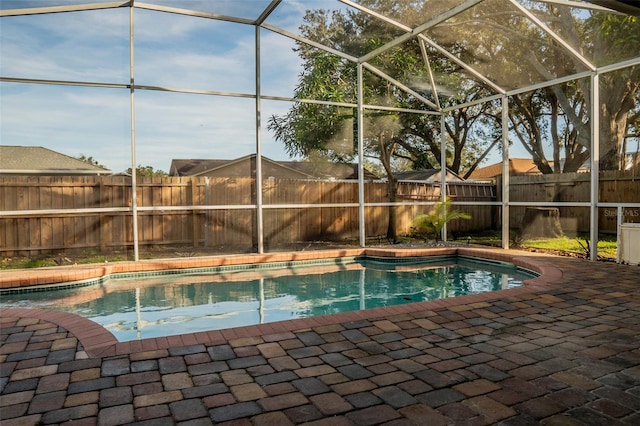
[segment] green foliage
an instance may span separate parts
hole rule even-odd
[[[107,167],[100,163],[95,159],[91,156],[87,156],[83,154],[81,154],[75,158],[91,165],[92,165],[104,168],[106,169]]]
[[[414,220],[415,229],[419,232],[428,235],[433,235],[437,241],[440,239],[442,230],[447,223],[456,219],[471,219],[471,215],[467,213],[455,210],[452,210],[451,201],[448,197],[445,200],[433,206],[431,210],[427,213],[419,214]]]
[[[128,260],[126,256],[112,253],[107,255],[92,250],[79,253],[62,253],[43,255],[34,258],[26,257],[0,258],[0,270],[13,269],[39,268],[44,267],[79,264],[102,264],[106,262],[115,262]]]
[[[379,178],[385,176],[386,174],[384,169],[382,165],[379,163],[368,160],[365,160],[364,164],[364,168],[375,175]]]
[[[605,45],[607,49],[600,52],[605,54],[595,59],[601,64],[605,64],[630,58],[629,57],[629,52],[637,51],[640,41],[640,18],[636,16],[628,16],[608,14],[596,14],[586,21],[586,27],[589,31],[585,32],[592,44],[594,50],[602,49]]]
[[[167,176],[167,173],[159,169],[155,169],[151,166],[146,166],[138,165],[136,168],[136,176],[140,177],[144,176],[149,177],[162,177]],[[127,174],[132,175],[132,169],[128,168],[126,171]]]
[[[395,111],[367,109],[364,119],[364,151],[366,157],[380,161],[389,180],[393,181],[394,166],[400,158],[409,164],[409,170],[440,168],[441,154],[440,119],[437,115],[402,113]],[[355,135],[357,131],[357,120],[355,108],[301,102],[293,105],[287,114],[268,118],[268,127],[292,157],[310,158],[314,151],[319,151],[332,161],[351,162],[356,154]],[[307,11],[303,24],[300,28],[302,36],[358,57],[386,44],[402,33],[377,19],[360,13],[316,9]],[[351,103],[356,103],[357,67],[353,62],[301,42],[295,47],[303,62],[303,70],[294,94],[294,98]],[[485,102],[481,105],[451,111],[447,116],[447,167],[456,173],[473,168],[490,139],[472,129],[475,123],[494,120],[492,114],[486,113],[496,106]],[[371,59],[370,63],[381,71],[408,85],[423,97],[436,103],[428,72],[418,40],[412,39],[400,46],[389,49]],[[400,89],[375,73],[365,70],[363,77],[364,102],[368,104],[406,108],[414,110],[431,110],[431,106]],[[458,102],[469,102],[488,94],[486,88],[479,86],[472,88],[455,79],[459,74],[457,66],[448,61],[439,60],[440,56],[434,51],[430,51],[433,56],[430,65],[440,76],[453,79],[447,86],[457,93],[449,93],[439,101],[443,108],[449,105],[449,96],[455,96]],[[417,3],[392,0],[362,0],[361,5],[391,16],[402,16],[418,24],[425,13]],[[486,126],[474,126],[478,129]]]
[[[58,264],[52,259],[42,259],[22,258],[16,259],[8,258],[0,259],[0,270],[9,269],[35,268],[55,266]]]

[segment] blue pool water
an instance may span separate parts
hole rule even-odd
[[[110,279],[102,283],[70,288],[2,295],[2,307],[35,307],[61,310],[85,317],[104,326],[121,341],[227,328],[364,309],[402,304],[491,291],[520,286],[535,275],[505,263],[494,263],[454,257],[436,259],[428,258],[390,262],[367,259],[335,260],[331,263],[296,265],[249,266],[242,270],[208,273],[200,272],[153,276],[138,276]]]

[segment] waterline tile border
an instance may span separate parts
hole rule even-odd
[[[16,287],[0,288],[0,295],[4,294],[11,295],[44,291],[52,289],[59,290],[77,288],[103,284],[110,280],[137,278],[162,277],[176,275],[216,274],[220,273],[267,270],[275,270],[285,268],[295,268],[309,266],[315,266],[348,265],[358,261],[367,262],[378,262],[392,264],[424,263],[429,264],[455,259],[459,259],[480,264],[485,263],[493,264],[497,266],[512,268],[517,272],[529,275],[534,278],[540,275],[534,271],[503,261],[456,254],[417,256],[412,256],[397,258],[393,258],[382,256],[374,256],[365,253],[357,256],[334,258],[328,258],[244,264],[178,269],[168,269],[153,271],[131,272],[113,273],[97,278],[66,282]]]

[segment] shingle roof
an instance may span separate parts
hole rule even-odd
[[[395,173],[396,178],[401,181],[441,181],[441,169],[423,169],[425,170],[404,171]],[[460,176],[447,169],[447,180],[463,180]]]
[[[301,177],[327,179],[357,179],[357,164],[329,163],[317,163],[301,161],[275,161],[263,156],[262,160],[300,173]],[[247,156],[231,160],[213,159],[176,159],[172,160],[170,171],[169,175],[176,176],[196,176],[202,174],[234,164],[241,161],[255,158],[255,153]],[[365,179],[377,179],[377,176],[365,169]]]
[[[173,159],[171,165],[169,174],[173,176],[191,176],[199,174],[206,171],[214,170],[228,164],[233,160],[200,159]]]
[[[53,174],[60,175],[69,174],[102,175],[111,174],[110,170],[99,166],[93,165],[81,160],[51,150],[43,147],[33,146],[3,146],[0,146],[0,173],[5,174]]]
[[[531,159],[525,159],[513,158],[509,160],[509,173],[512,175],[540,174],[539,169]],[[502,169],[503,163],[501,162],[477,169],[470,175],[469,179],[485,179],[503,175],[502,174]]]
[[[274,161],[278,164],[304,173],[317,178],[353,179],[357,179],[357,164],[333,163],[319,163],[295,161]],[[364,179],[377,179],[379,178],[365,168],[364,171]]]

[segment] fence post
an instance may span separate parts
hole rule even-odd
[[[618,205],[617,209],[616,238],[617,236],[616,245],[616,262],[619,263],[621,262],[621,227],[623,223],[624,218],[623,217],[623,207]]]
[[[210,232],[211,210],[207,209],[204,215],[204,222],[203,226],[204,230],[204,246],[207,247],[210,245]],[[204,178],[205,191],[204,189],[204,203],[206,206],[210,206],[211,200],[210,178],[206,176]]]
[[[104,234],[106,231],[105,221],[105,217],[104,213],[99,213],[99,220],[98,241],[100,252],[102,255],[105,251],[106,247],[106,237]],[[97,207],[101,209],[103,205],[104,181],[105,177],[99,175],[98,180],[98,203]]]
[[[193,244],[193,248],[198,247],[199,242],[198,239],[198,220],[197,216],[198,212],[196,209],[192,209],[192,222]],[[192,207],[196,205],[197,195],[197,177],[192,177],[190,180],[190,191],[191,205]]]

